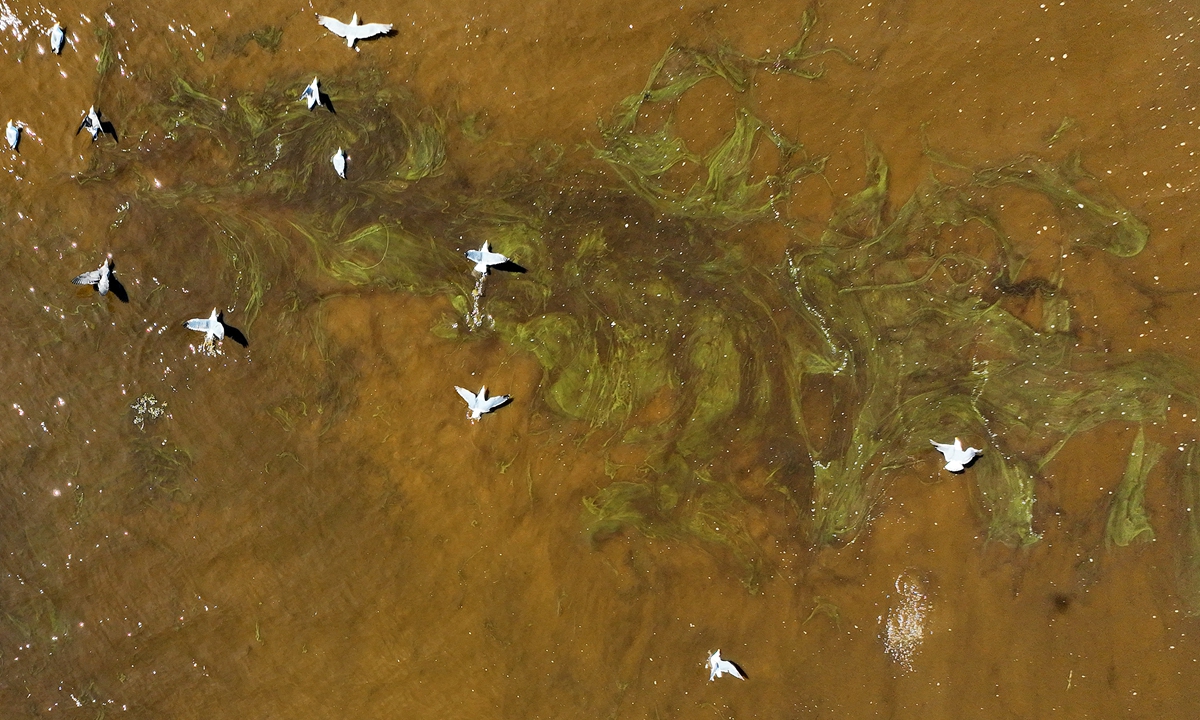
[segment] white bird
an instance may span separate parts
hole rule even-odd
[[[944,444],[931,440],[931,444],[942,454],[946,462],[945,469],[954,473],[960,473],[977,457],[982,454],[981,450],[971,447],[963,448],[961,439],[955,436],[953,444]]]
[[[307,86],[300,97],[300,100],[307,102],[307,108],[311,111],[316,106],[324,104],[321,99],[321,95],[319,87],[319,80],[315,77],[311,84]]]
[[[708,659],[707,664],[710,669],[710,682],[717,678],[722,677],[724,673],[728,673],[737,678],[744,680],[746,679],[739,669],[735,664],[720,657],[720,652],[718,648]]]
[[[485,276],[488,272],[488,267],[505,263],[510,259],[499,253],[492,252],[489,247],[489,243],[485,241],[481,249],[477,250],[468,250],[465,254],[468,259],[475,263],[474,270]]]
[[[83,273],[74,278],[72,282],[78,285],[90,285],[95,286],[100,295],[107,295],[113,280],[112,259],[110,254],[101,266],[96,270]]]
[[[92,106],[83,119],[77,131],[77,135],[82,131],[86,129],[91,135],[93,142],[104,131],[100,117],[100,113]]]
[[[346,168],[348,156],[344,153],[343,149],[339,147],[338,151],[331,157],[331,161],[337,173],[341,178],[345,179],[346,175]]]
[[[187,320],[185,325],[189,329],[205,333],[204,343],[209,344],[214,340],[223,340],[225,333],[224,326],[221,322],[216,308],[214,308],[211,314],[208,318],[199,318]]]
[[[377,23],[360,24],[357,14],[355,12],[349,24],[340,21],[334,18],[318,15],[318,22],[332,33],[346,39],[348,47],[354,47],[356,41],[368,39],[391,32],[393,27],[391,24]]]
[[[17,150],[20,139],[22,128],[20,124],[15,124],[9,119],[5,131],[5,137],[11,149],[15,151]]]
[[[511,400],[511,396],[505,395],[490,398],[486,398],[486,386],[482,387],[477,395],[464,388],[455,385],[456,392],[467,402],[470,411],[469,418],[473,421],[480,419],[483,414],[488,413],[503,405]]]
[[[60,55],[65,41],[65,34],[64,29],[61,24],[56,22],[49,30],[50,44],[52,52]]]

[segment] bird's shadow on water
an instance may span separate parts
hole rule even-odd
[[[733,661],[729,661],[741,674],[743,679],[750,680],[749,675],[743,667],[738,663]]]
[[[126,289],[115,276],[110,276],[110,292],[116,296],[122,303],[129,303],[129,297]]]
[[[331,98],[329,95],[323,92],[318,92],[320,104],[326,107],[330,113],[336,115],[337,113]]]
[[[970,468],[977,462],[981,455],[975,455],[972,459],[963,465],[963,469],[958,471],[953,471],[952,470],[953,474],[959,475],[963,474],[966,470]]]
[[[225,336],[230,338],[235,342],[244,347],[248,347],[248,340],[241,330],[228,324],[224,320],[223,313],[218,316],[218,320],[224,329]]]
[[[120,141],[114,125],[109,121],[105,120],[101,120],[100,125],[101,133],[111,135],[115,143]]]
[[[505,262],[494,265],[489,269],[507,272],[520,273],[525,273],[529,272],[526,268],[510,260],[506,260]]]
[[[116,261],[110,258],[109,283],[109,291],[117,297],[122,303],[129,303],[129,298],[128,293],[124,285],[120,282],[115,273],[117,265]]]

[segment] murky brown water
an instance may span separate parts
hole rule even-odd
[[[867,528],[850,541],[816,545],[805,525],[813,475],[772,438],[720,436],[705,471],[738,489],[751,559],[691,537],[648,537],[630,527],[590,543],[583,501],[653,460],[617,428],[567,419],[547,401],[539,359],[495,335],[448,340],[430,331],[454,311],[447,297],[356,285],[328,276],[303,241],[239,244],[213,207],[241,220],[254,238],[343,204],[323,147],[307,188],[290,198],[239,195],[237,156],[217,133],[173,131],[164,112],[176,74],[228,106],[247,92],[295,96],[316,73],[347,123],[367,107],[340,99],[338,80],[363,77],[477,130],[451,135],[440,183],[448,211],[515,186],[536,195],[539,163],[562,147],[569,162],[601,142],[596,120],[639,89],[672,42],[768,56],[795,42],[802,7],[777,3],[501,3],[294,5],[269,0],[235,7],[200,3],[146,6],[0,4],[0,113],[29,125],[18,154],[0,153],[0,260],[5,290],[0,417],[0,715],[7,717],[649,717],[1192,717],[1200,702],[1199,600],[1186,581],[1188,496],[1177,478],[1199,409],[1175,401],[1165,419],[1146,423],[1146,437],[1168,448],[1144,492],[1155,541],[1106,546],[1105,523],[1137,426],[1114,421],[1074,437],[1037,477],[1034,527],[1042,539],[1019,550],[987,538],[971,473],[948,475],[931,452],[888,474]],[[827,161],[823,177],[798,181],[787,204],[797,223],[724,226],[754,264],[774,268],[802,232],[817,236],[839,200],[864,185],[864,139],[886,155],[895,207],[932,171],[923,143],[972,167],[1077,150],[1102,187],[1151,227],[1150,245],[1132,259],[1068,248],[1068,230],[1036,203],[1012,201],[1006,229],[1029,257],[1024,273],[1063,279],[1079,347],[1116,356],[1155,351],[1192,359],[1199,349],[1194,149],[1200,142],[1200,12],[1184,3],[1031,3],[823,2],[815,45],[845,49],[853,63],[828,54],[821,80],[758,73],[753,112]],[[675,121],[690,145],[709,147],[729,131],[735,100],[710,84],[680,99]],[[479,243],[434,204],[397,205],[389,218],[458,253]],[[395,23],[397,34],[350,50],[315,24],[312,12]],[[246,349],[226,339],[217,358],[195,352],[200,337],[181,325],[217,306],[250,338]],[[129,304],[68,283],[111,251]],[[451,387],[484,385],[515,402],[473,426]],[[351,182],[369,183],[390,136],[379,132],[351,147]],[[73,132],[93,102],[117,128],[119,144]],[[491,275],[487,299],[519,295],[541,268]],[[717,648],[750,677],[709,682],[704,659]],[[635,416],[642,424],[667,416],[678,391],[667,388]],[[616,228],[627,205],[565,206]],[[621,183],[587,165],[558,189]],[[52,11],[69,29],[61,58],[46,51]],[[274,53],[245,35],[272,25],[283,29]],[[262,308],[251,312],[254,262],[266,267]],[[148,394],[165,414],[138,416],[130,406]],[[108,72],[96,72],[106,37],[117,54]],[[1018,297],[1006,307],[1040,317],[1041,310]]]

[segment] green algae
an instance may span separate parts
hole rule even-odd
[[[710,441],[717,425],[727,420],[738,404],[740,395],[742,360],[735,344],[732,329],[724,318],[711,311],[691,322],[696,331],[690,334],[687,349],[689,365],[685,376],[689,381],[692,407],[676,445],[679,452],[686,456],[706,456],[714,450]]]
[[[259,47],[268,52],[273,53],[277,52],[282,40],[282,29],[277,26],[268,26],[249,32],[246,36],[248,40],[253,40]]]
[[[103,24],[98,24],[93,31],[96,39],[100,45],[100,49],[97,55],[97,74],[103,77],[109,72],[115,63],[116,59],[116,52],[113,46],[115,41],[113,32],[110,28]]]
[[[151,503],[163,497],[178,502],[189,500],[189,495],[180,479],[192,464],[192,457],[187,451],[163,437],[138,434],[132,446],[132,451],[134,462],[139,474],[136,487],[127,488],[131,497],[135,497],[139,503]]]
[[[1124,474],[1113,496],[1106,525],[1106,543],[1124,547],[1137,540],[1153,540],[1155,535],[1150,523],[1148,514],[1144,506],[1145,490],[1148,476],[1166,448],[1156,443],[1145,443],[1144,428],[1140,426],[1133,442]]]
[[[333,152],[341,146],[351,157],[351,178],[363,178],[358,190],[381,198],[401,193],[413,183],[440,173],[446,161],[446,119],[404,92],[388,89],[377,72],[365,71],[325,82],[339,113],[311,112],[297,99],[305,81],[297,79],[283,87],[270,82],[264,91],[241,93],[230,99],[219,97],[216,88],[203,87],[181,76],[175,78],[163,103],[145,109],[172,139],[183,142],[215,142],[231,155],[228,162],[232,175],[225,187],[242,194],[262,191],[288,199],[309,198],[335,179],[324,173],[314,176],[314,170],[326,170]]]
[[[1067,132],[1077,127],[1077,122],[1072,118],[1068,117],[1064,117],[1057,128],[1047,137],[1046,142],[1047,146],[1051,146],[1062,139]]]
[[[260,253],[272,250],[272,243],[260,243],[250,238],[251,233],[257,233],[260,238],[275,233],[272,227],[251,228],[233,218],[224,218],[220,220],[210,220],[210,229],[217,238],[217,244],[228,262],[228,266],[234,275],[233,288],[233,305],[240,305],[244,319],[243,323],[247,328],[252,325],[262,307],[264,298],[270,287]]]
[[[867,180],[864,188],[844,201],[835,209],[822,240],[822,245],[834,243],[841,239],[868,239],[877,236],[883,221],[883,213],[888,197],[888,166],[881,152],[872,143],[868,143],[866,149],[866,166]]]
[[[1065,221],[1072,225],[1075,242],[1096,247],[1119,257],[1131,257],[1143,251],[1149,237],[1149,228],[1128,210],[1111,200],[1097,197],[1085,191],[1082,186],[1095,178],[1083,168],[1080,156],[1076,153],[1071,155],[1064,163],[1054,164],[1038,158],[1028,157],[1000,166],[975,171],[976,182],[982,187],[1012,185],[1039,193],[1056,204]]]
[[[1011,460],[1004,457],[1002,451],[998,448],[984,453],[979,462],[972,466],[976,476],[977,501],[987,525],[987,539],[1018,547],[1032,544],[1040,540],[1040,534],[1034,530],[1033,513],[1035,498],[1035,481],[1037,476],[1032,463],[1021,459]]]
[[[833,415],[847,419],[821,447],[806,439],[814,465],[812,523],[818,544],[853,538],[869,516],[890,471],[912,462],[931,436],[999,438],[1002,433],[1027,438],[1024,453],[986,452],[976,472],[979,510],[991,538],[1019,546],[1037,541],[1032,512],[1037,473],[1071,437],[1109,421],[1136,423],[1164,417],[1169,397],[1196,401],[1196,370],[1189,362],[1150,353],[1119,364],[1073,350],[1069,335],[1069,306],[1053,281],[1039,281],[1049,296],[1041,327],[1031,327],[996,303],[963,289],[997,277],[1015,284],[1022,260],[989,214],[962,201],[969,188],[991,188],[995,179],[977,172],[961,186],[928,182],[892,216],[888,216],[887,166],[877,151],[868,145],[866,187],[836,208],[819,246],[790,255],[786,262],[796,294],[793,306],[817,335],[800,364],[805,374],[832,376]],[[990,262],[954,254],[940,254],[927,243],[928,232],[978,221],[996,237],[996,254]],[[1022,182],[1022,188],[1056,200],[1071,196],[1061,183]],[[1119,244],[1104,248],[1122,256],[1137,248]],[[1124,217],[1126,211],[1104,205],[1104,217]],[[1049,165],[1024,161],[1024,165],[1049,173]],[[1080,204],[1097,212],[1099,202]]]
[[[649,133],[608,133],[605,149],[596,150],[596,157],[607,162],[633,191],[661,212],[682,217],[740,222],[771,217],[780,210],[782,200],[788,195],[791,184],[803,176],[820,173],[824,166],[824,158],[792,160],[799,147],[784,143],[782,135],[765,125],[761,119],[743,110],[736,117],[734,127],[721,143],[701,158],[693,154],[679,137],[675,136],[668,125]],[[757,180],[751,180],[751,169],[760,145],[759,135],[764,136],[774,144],[784,158],[784,163],[778,170]],[[670,169],[689,162],[704,169],[686,189],[675,187],[666,176]]]
[[[1193,442],[1187,447],[1182,469],[1178,474],[1178,497],[1183,516],[1181,535],[1178,550],[1178,587],[1189,616],[1193,617],[1200,616],[1200,443]]]
[[[1069,333],[1072,327],[1070,302],[1067,298],[1055,295],[1043,299],[1042,320],[1042,327],[1045,332]]]
[[[848,63],[854,63],[853,58],[845,51],[836,47],[823,48],[814,50],[809,47],[809,41],[818,21],[817,7],[815,3],[804,10],[800,19],[800,33],[796,42],[783,52],[775,56],[766,55],[754,61],[754,65],[774,74],[789,74],[814,81],[824,75],[825,69],[823,65],[810,62],[826,54],[835,54]]]
[[[335,280],[355,286],[376,285],[392,289],[425,294],[443,289],[437,279],[448,276],[452,267],[458,265],[459,258],[432,240],[408,232],[393,223],[378,222],[362,227],[340,240],[335,239],[338,234],[315,227],[294,226],[295,230],[306,238],[319,265]]]
[[[813,16],[806,12],[802,38],[792,49],[770,62],[750,58],[723,45],[712,51],[672,46],[653,68],[643,90],[627,97],[615,107],[610,120],[599,123],[604,146],[593,149],[595,157],[607,163],[632,191],[662,213],[691,218],[737,222],[772,217],[779,212],[792,184],[806,175],[818,174],[824,169],[825,158],[809,158],[801,147],[744,107],[735,114],[733,127],[723,140],[706,153],[693,152],[676,132],[672,109],[656,129],[639,129],[639,117],[645,105],[664,103],[670,106],[701,81],[711,78],[723,79],[735,93],[745,93],[751,88],[753,71],[760,66],[813,78],[821,73],[807,75],[793,70],[817,55],[803,51]],[[774,146],[780,158],[777,169],[752,180],[754,160],[761,154],[762,137]],[[684,173],[693,178],[690,183],[673,177],[672,171],[690,165],[697,171]]]
[[[759,552],[749,534],[739,512],[745,505],[745,500],[727,483],[715,482],[704,473],[697,473],[681,483],[662,483],[655,485],[647,483],[619,481],[610,484],[595,495],[584,499],[586,533],[593,543],[600,542],[630,526],[649,538],[670,541],[697,539],[732,552],[746,571],[745,584],[753,591],[759,581],[757,574]],[[672,463],[679,466],[682,462],[676,457]]]
[[[571,316],[563,313],[549,313],[513,327],[501,326],[501,335],[511,332],[512,342],[518,348],[532,352],[547,373],[545,397],[551,408],[568,417],[586,421],[595,426],[624,422],[634,412],[641,407],[673,377],[665,358],[665,349],[653,339],[610,326],[610,333],[604,333],[598,328],[586,330]],[[607,341],[600,347],[600,339]]]
[[[57,598],[53,599],[43,594],[39,594],[26,600],[8,605],[3,612],[9,624],[24,641],[34,642],[56,648],[70,640],[72,622],[61,613],[62,600]]]
[[[886,507],[886,487],[903,470],[937,471],[929,440],[959,436],[985,450],[965,477],[987,539],[1018,547],[1038,542],[1036,500],[1040,473],[1073,438],[1109,421],[1131,426],[1164,418],[1170,402],[1196,403],[1200,387],[1192,364],[1166,355],[1140,354],[1118,362],[1075,345],[1069,279],[1029,273],[1023,239],[1010,235],[998,193],[1021,193],[1058,215],[1076,244],[1128,259],[1142,250],[1149,236],[1145,224],[1101,189],[1076,156],[1061,160],[1030,156],[976,169],[941,158],[907,198],[895,198],[887,158],[872,142],[865,143],[863,186],[840,201],[823,224],[787,218],[784,202],[798,182],[823,171],[825,161],[779,131],[755,105],[755,78],[761,71],[815,81],[825,73],[817,58],[838,50],[809,48],[815,13],[805,12],[798,42],[772,57],[752,58],[729,47],[668,49],[640,89],[619,102],[600,124],[599,140],[585,159],[547,141],[529,151],[529,165],[486,185],[470,185],[448,163],[450,126],[471,142],[484,142],[475,121],[429,107],[372,71],[323,78],[338,113],[310,112],[296,100],[304,78],[223,95],[212,84],[180,77],[158,89],[158,102],[144,111],[172,141],[219,160],[229,177],[190,180],[166,191],[142,186],[132,200],[153,220],[198,216],[208,231],[201,242],[225,269],[220,279],[246,316],[301,314],[297,298],[329,293],[392,291],[438,296],[446,305],[434,334],[461,343],[489,338],[534,359],[543,373],[536,397],[522,398],[566,432],[637,446],[646,460],[636,472],[615,468],[583,503],[588,536],[596,543],[629,527],[650,538],[701,544],[731,555],[753,576],[762,565],[746,519],[761,507],[734,484],[738,463],[775,462],[772,448],[787,447],[800,461],[770,467],[770,486],[803,512],[788,527],[800,542],[821,546],[853,542]],[[674,106],[703,83],[729,90],[738,105],[723,136],[706,149],[685,143]],[[486,242],[528,271],[475,278],[461,252]],[[290,395],[315,408],[345,408],[351,395],[344,383]],[[299,349],[331,364],[338,352],[325,337],[318,309]],[[336,179],[327,159],[339,145],[352,155],[351,178]],[[753,243],[759,234],[785,238],[786,252],[766,257]],[[297,425],[297,410],[279,399],[270,411],[286,429]],[[1040,319],[1015,309],[1029,297],[1040,301]],[[465,323],[475,299],[488,322]]]
[[[446,161],[445,120],[431,111],[426,111],[417,117],[401,123],[407,139],[403,162],[392,172],[394,176],[406,182],[413,182],[440,173]]]

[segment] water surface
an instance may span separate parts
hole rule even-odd
[[[0,707],[5,717],[832,717],[1188,717],[1199,699],[1200,536],[1185,462],[1197,437],[1189,362],[1197,353],[1194,186],[1199,16],[1181,3],[932,3],[822,3],[806,48],[832,51],[795,64],[815,80],[776,70],[802,32],[802,7],[770,3],[489,3],[311,6],[268,1],[248,5],[0,5],[4,113],[29,125],[18,154],[4,153],[0,186],[5,309],[0,438]],[[815,464],[849,459],[856,418],[891,377],[839,372],[804,298],[848,256],[804,267],[814,247],[851,247],[894,219],[931,174],[961,187],[1013,245],[1003,258],[979,219],[918,237],[931,252],[862,254],[880,267],[853,268],[881,284],[931,272],[931,298],[991,304],[1061,354],[1034,359],[1114,400],[1114,419],[1076,433],[1027,427],[996,412],[955,425],[950,410],[928,422],[1030,472],[1031,514],[981,490],[998,465],[947,474],[915,424],[871,425],[861,512],[836,525]],[[663,174],[655,197],[605,158],[621,110],[673,45],[747,71],[747,87],[710,76],[668,101],[646,103],[629,133],[669,126],[695,157]],[[868,341],[913,353],[902,357],[959,379],[943,397],[985,398],[980,364],[1020,356],[979,335],[937,334],[923,304],[882,331],[839,335],[869,370]],[[1075,153],[1091,176],[1078,186],[1150,231],[1144,251],[1119,253],[1090,241],[1090,220],[1043,192],[970,180],[978,169],[1064,167]],[[740,178],[753,187],[738,214],[711,197],[681,202],[714,150],[751,115],[763,124]],[[528,271],[488,276],[481,329],[465,329],[474,277],[461,253],[489,239]],[[350,49],[317,26],[313,12],[395,23],[396,34]],[[250,340],[209,356],[182,323],[216,307]],[[112,253],[129,303],[68,283]],[[515,401],[473,425],[452,387],[485,385]],[[1164,450],[1145,478],[1143,500],[1120,489],[1138,438]],[[870,157],[886,159],[888,185],[874,216],[837,214],[879,174]],[[1115,497],[1151,527],[1122,547],[1110,538]],[[1104,374],[1151,356],[1168,358],[1154,387]],[[316,74],[337,111],[308,113],[295,98]],[[704,658],[718,648],[750,677],[709,682]],[[93,142],[75,128],[94,103],[119,133]],[[868,327],[901,296],[853,290],[828,297],[863,297]],[[57,18],[69,31],[62,56],[50,55],[45,31]],[[327,159],[341,142],[351,157],[348,181],[336,179]],[[622,514],[596,515],[617,488],[633,499]],[[676,57],[654,89],[695,69]],[[424,131],[445,159],[412,153]]]

